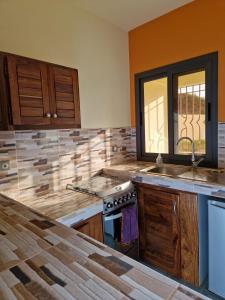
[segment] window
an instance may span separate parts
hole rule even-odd
[[[168,153],[168,108],[167,81],[167,77],[162,77],[162,78],[149,81],[144,83],[144,104],[145,136],[145,146],[146,152],[151,153],[151,152],[156,153],[158,152],[163,153]]]
[[[163,154],[164,161],[169,163],[190,164],[191,154],[191,145],[190,141],[184,139],[177,145],[178,140],[183,137],[188,137],[192,139],[194,143],[196,156],[203,156],[204,160],[201,165],[213,167],[217,167],[217,53],[213,53],[198,57],[135,75],[136,91],[136,109],[137,131],[137,147],[138,159],[150,161],[155,161],[158,153]]]
[[[191,148],[191,143],[186,140],[182,141],[178,148],[177,141],[182,137],[190,137],[194,141],[195,149],[195,153],[198,155],[206,155],[206,130],[205,125],[206,121],[205,88],[205,70],[183,75],[174,76],[177,83],[177,96],[175,97],[174,120],[174,145],[176,154],[190,154]]]

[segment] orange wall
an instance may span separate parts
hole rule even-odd
[[[219,63],[218,70],[218,117],[219,121],[225,121],[225,0],[195,0],[195,1],[134,29],[129,32],[130,77],[131,101],[131,125],[135,126],[135,97],[134,74],[186,59],[209,53],[214,51],[218,51]]]

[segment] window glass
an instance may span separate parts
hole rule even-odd
[[[194,142],[195,148],[195,154],[202,155],[206,153],[206,137],[205,118],[206,114],[205,109],[205,71],[196,72],[177,76],[177,96],[175,100],[174,121],[174,146],[176,154],[186,155],[191,153],[191,145],[190,141],[183,139],[177,147],[177,141],[182,137],[187,137],[191,138]]]
[[[167,88],[167,77],[163,77],[163,78],[152,80],[144,83],[144,115],[145,137],[145,152],[150,153],[168,153],[168,101]]]

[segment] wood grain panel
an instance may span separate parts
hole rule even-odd
[[[180,270],[176,276],[196,286],[199,286],[199,259],[198,220],[198,202],[197,195],[192,193],[187,193],[162,187],[154,186],[146,184],[137,184],[139,209],[140,249],[141,256],[145,261],[162,269],[165,270],[164,265],[171,265],[171,251],[174,251],[172,246],[169,241],[173,241],[171,233],[171,220],[170,216],[172,207],[164,202],[166,198],[174,203],[175,198],[180,197],[176,207],[177,223],[177,229],[179,232],[177,243],[179,244]],[[174,275],[171,271],[167,270],[170,274]],[[166,192],[167,196],[165,198],[164,196]]]
[[[25,96],[34,97],[41,98],[43,97],[42,92],[42,90],[40,89],[34,89],[28,86],[27,87],[23,87],[19,85],[19,96]]]
[[[36,124],[43,125],[50,125],[50,118],[46,118],[46,114],[50,112],[49,92],[48,87],[48,79],[47,64],[34,60],[13,55],[8,55],[7,58],[9,78],[12,110],[13,120],[13,125],[25,125],[29,124],[32,125]]]
[[[37,89],[41,90],[42,86],[41,88],[41,80],[39,79],[35,79],[27,77],[18,77],[18,83],[20,87],[24,87],[25,88],[29,86],[30,88]]]
[[[53,65],[49,67],[50,80],[51,88],[51,102],[53,109],[53,114],[57,115],[52,121],[53,124],[58,125],[63,124],[67,124],[76,125],[76,127],[80,127],[80,109],[79,98],[78,81],[78,77],[77,70],[58,66],[53,66]]]
[[[55,79],[55,88],[56,92],[60,92],[64,93],[73,94],[73,87],[71,83],[68,84],[66,83],[57,82]]]
[[[181,241],[181,277],[185,280],[195,285],[195,286],[199,286],[199,254],[198,250],[199,246],[198,231],[198,212],[197,195],[193,194],[185,193],[180,193],[180,219]]]
[[[67,110],[73,110],[74,108],[74,104],[72,102],[62,101],[57,101],[56,106],[58,110],[62,109]]]
[[[10,103],[10,99],[9,86],[8,77],[6,76],[7,64],[6,55],[2,54],[0,54],[0,103],[0,130],[13,130],[11,116],[11,108],[9,104]]]
[[[56,99],[60,101],[69,101],[74,102],[74,98],[73,94],[64,93],[60,92],[56,92]]]
[[[7,123],[4,117],[0,116],[0,127],[7,126],[11,123],[13,129],[63,128],[73,127],[80,128],[80,105],[79,101],[78,70],[69,68],[33,59],[5,53],[5,55],[0,62],[0,81],[3,82],[2,78],[7,79],[8,87],[7,85],[8,93],[6,101],[11,101],[11,105],[6,106],[4,100],[0,104],[0,115],[7,111],[6,115]],[[2,92],[6,95],[4,91]]]
[[[90,218],[75,225],[73,228],[95,239],[101,242],[103,241],[102,221],[102,217],[101,213]]]
[[[42,98],[40,99],[35,98],[31,97],[20,97],[20,105],[23,107],[37,107],[41,108],[43,107],[43,103]]]
[[[61,118],[74,118],[75,116],[75,114],[73,110],[63,109],[58,109],[57,112],[58,117]]]
[[[162,238],[167,239],[165,240],[170,240],[170,235],[169,237],[170,229],[171,229],[169,225],[169,219],[166,223],[164,218],[163,221],[159,222],[157,222],[157,219],[152,216],[146,216],[146,229],[147,233],[155,235],[156,234],[160,236]]]
[[[17,70],[18,76],[23,77],[37,79],[41,79],[41,74],[40,69],[38,69],[34,66],[30,65],[28,69],[27,65],[28,65],[25,61],[25,59],[23,59],[23,64],[18,64],[17,66]]]
[[[140,232],[139,236],[140,242],[140,255],[146,262],[155,267],[162,269],[162,270],[178,277],[180,276],[180,236],[178,212],[179,206],[179,195],[174,193],[170,193],[152,189],[151,187],[147,187],[140,184],[138,187],[139,220],[139,228]]]
[[[73,81],[70,75],[69,77],[68,75],[65,71],[65,74],[59,73],[55,75],[55,78],[56,82],[60,82],[70,84],[72,85],[73,83]]]
[[[42,117],[43,115],[43,109],[44,108],[34,107],[32,109],[29,107],[21,107],[21,116],[24,117]]]

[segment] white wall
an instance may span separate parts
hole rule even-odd
[[[76,0],[0,0],[0,51],[4,51],[35,58],[67,66],[78,68],[79,74],[81,109],[81,120],[83,128],[105,127],[130,126],[129,81],[128,48],[128,36],[126,32],[103,20],[79,8],[75,4]]]

